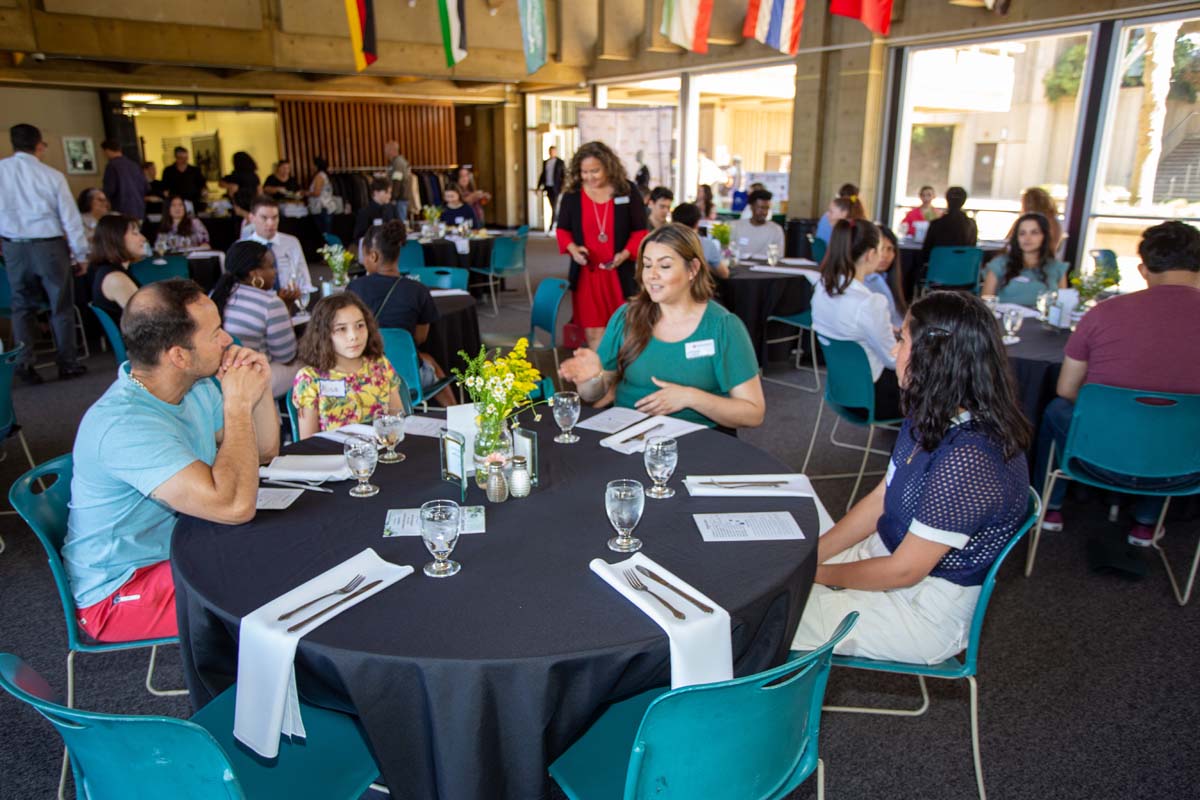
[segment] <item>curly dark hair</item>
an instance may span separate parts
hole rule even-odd
[[[598,140],[582,144],[575,152],[568,169],[566,184],[566,192],[578,192],[582,189],[581,167],[582,161],[587,158],[595,158],[601,163],[608,181],[617,195],[626,195],[630,192],[628,175],[619,157],[609,146]]]
[[[380,359],[384,354],[383,344],[378,325],[372,312],[360,298],[351,292],[346,291],[323,298],[313,308],[310,321],[298,345],[299,358],[306,364],[321,372],[328,372],[337,365],[337,355],[333,347],[332,336],[334,323],[337,312],[348,307],[354,307],[361,311],[370,335],[361,357],[368,359]]]
[[[1047,217],[1040,213],[1030,212],[1020,216],[1012,228],[1007,248],[1007,256],[1004,276],[1000,282],[1000,288],[1005,287],[1025,269],[1024,254],[1020,246],[1019,231],[1022,222],[1035,221],[1043,236],[1038,256],[1039,260],[1035,270],[1039,281],[1046,284],[1047,278],[1045,270],[1046,265],[1054,260],[1053,244],[1051,228]]]
[[[1029,449],[1032,438],[1032,430],[1017,401],[1014,381],[996,319],[980,298],[963,292],[935,291],[914,302],[909,311],[906,334],[910,337],[909,360],[901,391],[902,406],[911,422],[914,437],[922,448],[930,452],[937,447],[960,409],[970,412],[973,420],[988,436],[1001,445],[1006,460]]]

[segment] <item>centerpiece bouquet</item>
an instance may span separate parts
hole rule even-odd
[[[433,205],[427,205],[422,207],[421,212],[422,217],[426,223],[435,224],[440,221],[443,209],[439,206]]]
[[[1073,276],[1070,281],[1071,286],[1078,290],[1080,309],[1094,301],[1106,290],[1119,284],[1120,278],[1119,268],[1115,263],[1106,266],[1098,263],[1094,269],[1086,274]]]
[[[354,260],[354,255],[342,245],[327,244],[321,247],[318,251],[332,272],[334,286],[344,286],[348,283],[347,274],[349,269]]]
[[[709,232],[710,237],[719,242],[723,250],[728,249],[731,239],[731,230],[729,225],[725,223],[718,223],[710,226]]]

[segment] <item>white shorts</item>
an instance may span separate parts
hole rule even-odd
[[[872,591],[848,589],[835,590],[823,585],[814,584],[793,641],[793,650],[812,650],[826,642],[842,619],[853,610],[859,612],[859,619],[850,633],[835,649],[835,654],[910,663],[937,664],[965,649],[980,586],[964,587],[941,578],[927,577],[911,587],[885,591]],[[865,540],[830,559],[826,563],[841,563],[888,556],[889,552],[876,532]]]

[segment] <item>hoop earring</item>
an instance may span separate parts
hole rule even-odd
[[[263,289],[265,285],[265,281],[260,275],[256,275],[252,278],[251,285],[258,289]]]

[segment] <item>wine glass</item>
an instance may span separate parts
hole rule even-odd
[[[457,562],[449,559],[458,539],[460,530],[460,507],[456,502],[449,500],[432,500],[423,504],[420,509],[420,522],[422,539],[435,560],[423,567],[424,574],[430,577],[438,578],[452,576],[460,571],[461,565]]]
[[[780,253],[779,250],[779,245],[776,243],[768,243],[766,253],[766,258],[768,265],[775,266],[778,262]]]
[[[554,438],[555,443],[571,444],[580,441],[580,437],[571,432],[578,420],[580,413],[580,396],[575,392],[557,392],[552,399],[552,405],[555,422],[563,432]]]
[[[383,463],[397,463],[405,460],[405,454],[395,452],[397,445],[404,440],[405,415],[401,414],[385,414],[375,417],[372,424],[378,444],[386,448],[385,452],[379,456],[378,460]]]
[[[642,540],[632,537],[632,533],[640,521],[644,507],[645,495],[643,487],[639,481],[631,479],[621,479],[612,481],[607,484],[605,496],[605,507],[610,522],[617,531],[619,535],[608,540],[607,545],[609,549],[619,552],[636,552],[642,548]]]
[[[1038,294],[1036,300],[1036,307],[1039,313],[1040,320],[1044,323],[1048,320],[1049,310],[1054,301],[1056,293],[1047,291]]]
[[[989,295],[983,295],[982,300],[993,315],[993,316],[999,317],[998,306],[998,297],[993,294]]]
[[[1022,326],[1024,317],[1020,310],[1009,308],[1004,311],[1002,318],[1003,325],[1006,335],[1003,340],[1005,344],[1010,345],[1018,343],[1020,339],[1016,334]]]
[[[662,436],[655,436],[647,438],[643,455],[646,470],[654,485],[645,492],[646,496],[658,499],[670,498],[675,495],[675,491],[665,485],[675,470],[678,460],[678,448],[676,439]]]
[[[363,498],[373,496],[379,492],[379,488],[368,482],[376,467],[378,459],[378,454],[375,442],[356,438],[346,442],[344,446],[344,455],[353,476],[359,481],[349,492],[352,497]]]

